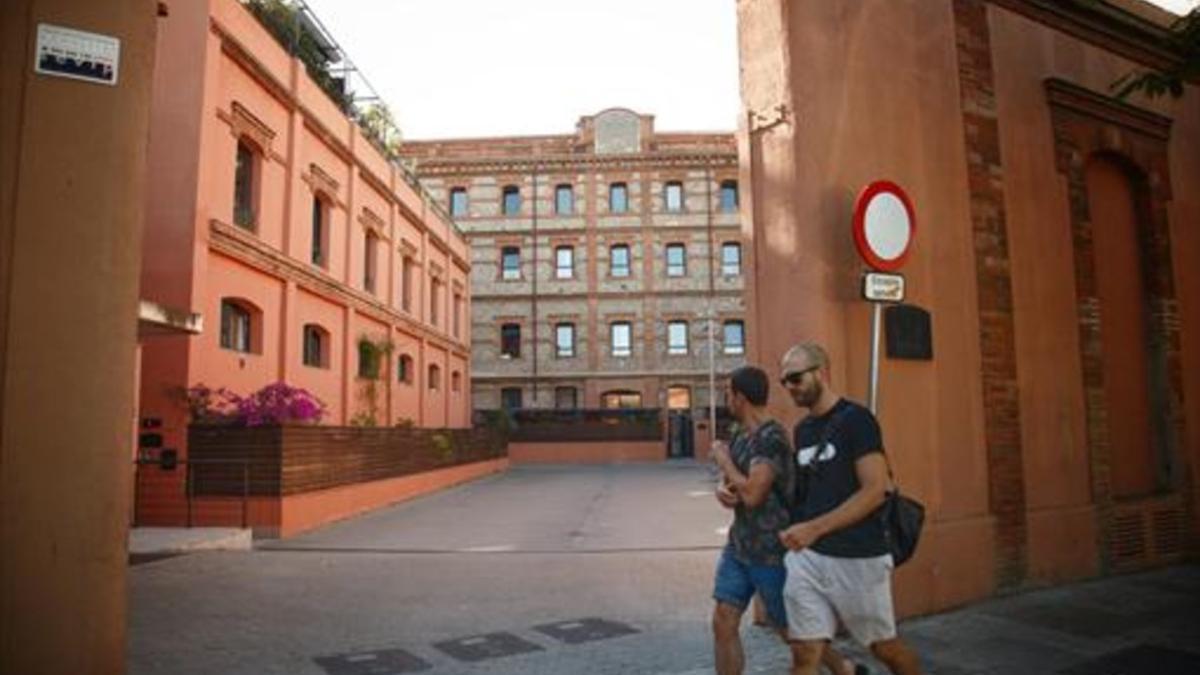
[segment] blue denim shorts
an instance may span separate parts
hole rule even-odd
[[[717,564],[714,584],[713,599],[718,602],[733,606],[744,611],[756,591],[762,598],[769,618],[774,625],[782,629],[787,629],[787,620],[783,597],[783,590],[786,579],[786,568],[782,565],[764,565],[748,564],[737,559],[730,546],[726,545]]]

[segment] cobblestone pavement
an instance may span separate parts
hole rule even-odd
[[[258,675],[521,674],[621,673],[686,674],[712,672],[709,623],[712,570],[730,516],[711,499],[712,480],[704,466],[674,463],[650,466],[588,467],[527,467],[340,523],[298,538],[258,544],[255,550],[200,552],[130,567],[130,673],[168,675],[243,673]],[[918,648],[927,672],[936,675],[1193,675],[1200,672],[1200,566],[1181,567],[1084,583],[985,601],[953,612],[903,622],[900,632]],[[787,651],[774,635],[748,625],[744,628],[750,672],[786,672]]]

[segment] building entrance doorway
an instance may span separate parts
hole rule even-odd
[[[694,456],[694,428],[691,413],[691,391],[689,387],[683,386],[669,387],[667,393],[668,423],[667,452],[669,458],[686,458]]]

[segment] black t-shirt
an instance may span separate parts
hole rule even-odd
[[[873,452],[882,452],[881,432],[875,417],[865,407],[843,398],[838,401],[832,409],[822,416],[810,416],[796,425],[794,432],[794,445],[799,469],[796,482],[793,522],[811,520],[835,509],[852,496],[860,487],[855,466],[857,460]],[[880,508],[857,523],[822,537],[810,547],[818,553],[834,557],[857,558],[880,556],[888,553]],[[817,446],[830,423],[835,424],[816,462]]]

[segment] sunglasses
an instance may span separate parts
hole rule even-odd
[[[811,367],[798,371],[792,372],[784,376],[780,380],[780,384],[785,387],[794,386],[799,385],[807,374],[818,370],[820,366],[811,366]]]

